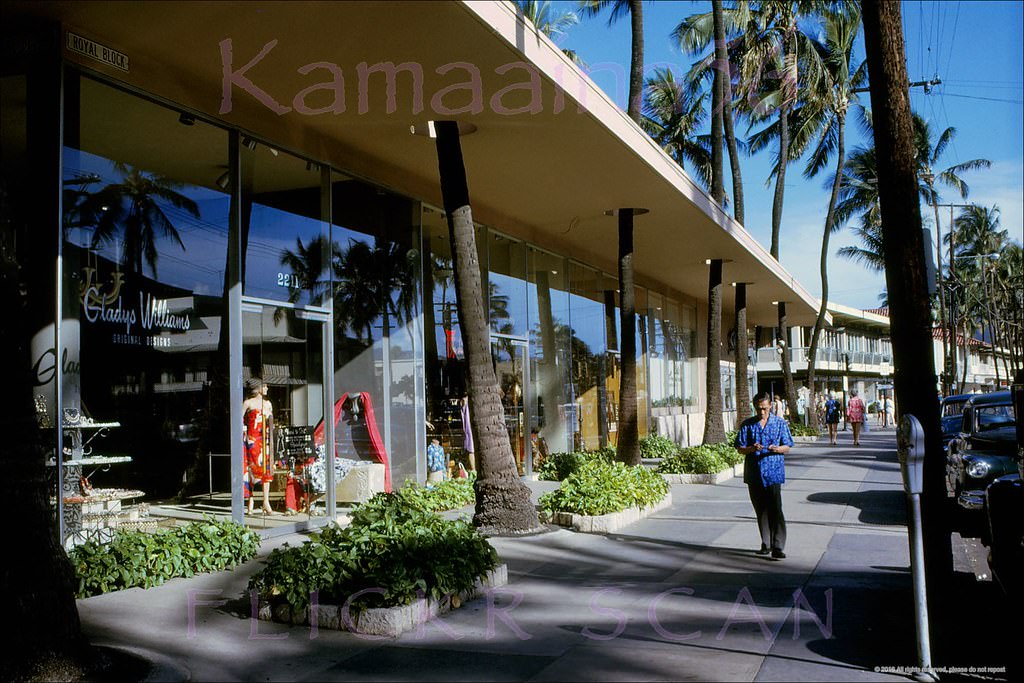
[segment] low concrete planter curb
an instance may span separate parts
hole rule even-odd
[[[820,438],[820,436],[795,436],[791,438],[793,438],[794,444],[798,444],[813,443],[817,442]]]
[[[743,462],[732,467],[712,474],[671,474],[665,473],[661,475],[669,484],[701,484],[712,485],[722,483],[736,477],[742,477],[744,469]]]
[[[618,512],[595,516],[582,515],[568,512],[555,512],[551,514],[550,523],[571,528],[584,533],[609,533],[671,506],[672,502],[672,495],[669,491],[662,500],[652,505],[643,508],[631,507]]]
[[[271,605],[261,604],[258,613],[258,619],[298,625],[315,625],[319,628],[351,631],[355,633],[395,638],[441,614],[457,608],[491,589],[506,585],[508,581],[507,565],[501,564],[476,582],[472,589],[438,601],[431,597],[415,600],[410,605],[382,608],[369,608],[360,613],[354,610],[348,611],[345,605],[320,604],[315,607],[315,620],[311,621],[309,607],[297,611],[286,604]]]

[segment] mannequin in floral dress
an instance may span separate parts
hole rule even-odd
[[[248,396],[243,403],[244,435],[244,470],[243,477],[246,484],[245,494],[248,501],[248,512],[253,514],[255,485],[262,484],[262,511],[269,515],[272,511],[269,501],[269,488],[273,478],[273,459],[272,446],[273,410],[271,402],[266,396],[269,386],[258,380],[250,380],[247,384]]]

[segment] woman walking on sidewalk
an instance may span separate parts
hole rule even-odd
[[[854,446],[860,446],[860,435],[865,419],[865,407],[864,402],[860,399],[856,390],[850,390],[851,397],[848,403],[847,410],[847,420],[852,424]]]
[[[756,395],[754,399],[756,415],[742,423],[737,438],[737,450],[745,455],[744,478],[755,513],[762,543],[758,555],[770,555],[775,559],[785,559],[786,526],[782,508],[781,487],[785,480],[784,455],[794,443],[787,422],[781,417],[771,413],[772,403],[770,395],[763,392]]]
[[[837,399],[830,393],[826,401],[824,402],[823,411],[824,418],[827,424],[830,445],[837,446],[837,434],[838,424],[841,414],[841,408]]]

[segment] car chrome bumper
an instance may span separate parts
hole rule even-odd
[[[960,493],[957,500],[959,505],[965,509],[974,510],[979,510],[983,509],[984,503],[984,491],[980,490],[975,491],[968,491]]]

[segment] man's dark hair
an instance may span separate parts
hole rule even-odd
[[[758,393],[754,396],[753,401],[755,407],[759,402],[764,401],[771,401],[772,397],[770,393],[762,391]]]

